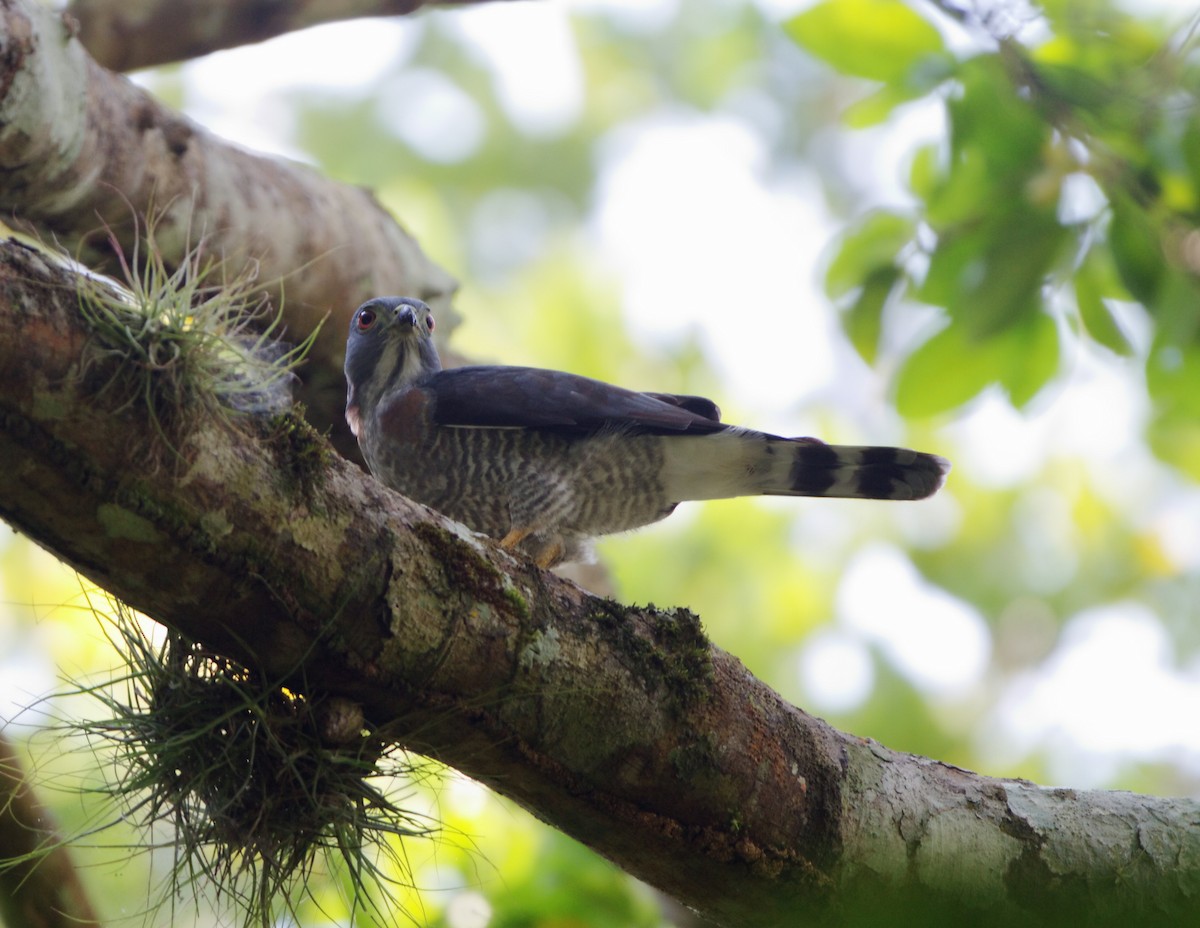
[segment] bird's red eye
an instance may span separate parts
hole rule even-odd
[[[432,314],[427,314],[426,319],[426,324],[429,331],[432,332],[435,327],[435,321]]]
[[[367,331],[374,325],[377,320],[377,315],[375,311],[370,309],[363,309],[357,314],[356,321],[356,326],[359,331]]]

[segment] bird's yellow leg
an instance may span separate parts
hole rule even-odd
[[[541,568],[548,568],[557,564],[566,550],[565,545],[560,539],[545,545],[533,555],[533,559]],[[512,552],[530,535],[536,530],[532,527],[512,528],[499,543],[504,550]]]
[[[534,559],[538,566],[544,569],[548,569],[558,563],[565,551],[565,545],[560,541],[556,541],[539,551]]]
[[[531,525],[527,527],[515,527],[510,530],[499,543],[501,547],[508,551],[512,551],[527,537],[535,530]]]

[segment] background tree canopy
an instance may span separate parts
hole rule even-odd
[[[463,281],[452,348],[475,359],[558,367],[640,388],[713,395],[730,421],[833,441],[907,444],[951,457],[956,467],[942,496],[922,506],[746,500],[692,506],[661,526],[601,544],[618,599],[695,608],[711,637],[787,698],[851,732],[982,772],[1068,786],[1109,786],[1162,795],[1196,794],[1200,778],[1200,344],[1200,121],[1194,19],[1096,0],[1008,6],[830,0],[807,6],[729,1],[597,3],[566,7],[499,4],[328,26],[137,76],[147,88],[221,134],[313,163],[326,175],[374,189],[434,258]],[[450,826],[444,840],[409,845],[415,884],[405,903],[418,920],[447,925],[521,925],[654,926],[667,920],[653,894],[603,861],[462,777],[414,787],[414,797]],[[84,753],[65,753],[44,727],[90,710],[86,699],[25,705],[70,679],[98,680],[115,660],[71,573],[16,535],[0,548],[0,578],[7,606],[3,714],[48,783],[100,775]],[[146,838],[112,828],[80,848],[85,878],[104,914],[120,918],[146,899],[148,858],[119,848]],[[314,923],[344,917],[344,873],[316,873],[300,912]],[[45,795],[68,831],[87,829],[108,813],[70,789]]]

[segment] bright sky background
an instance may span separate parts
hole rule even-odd
[[[813,178],[767,176],[762,136],[735,117],[681,110],[656,114],[611,135],[600,147],[601,182],[588,234],[623,281],[625,316],[646,336],[673,342],[695,330],[718,367],[728,401],[760,411],[759,428],[802,434],[802,403],[836,395],[845,413],[881,441],[889,441],[879,399],[883,383],[848,353],[829,350],[836,321],[818,285],[821,258],[835,231]],[[1200,666],[1176,667],[1169,640],[1142,607],[1131,604],[1076,616],[1039,672],[1007,683],[984,741],[1000,763],[1049,745],[1057,781],[1087,787],[1125,756],[1180,760],[1200,772]],[[1174,497],[1136,439],[1148,410],[1117,363],[1081,355],[1071,382],[1020,415],[999,397],[986,398],[944,431],[958,470],[978,484],[1001,488],[1036,470],[1050,455],[1085,455],[1105,494],[1119,507],[1136,507],[1181,567],[1200,568],[1200,491]],[[835,623],[812,637],[796,666],[815,710],[851,709],[870,692],[875,648],[924,693],[966,701],[995,687],[985,673],[992,643],[983,615],[922,579],[899,550],[882,544],[859,553],[841,583]],[[337,92],[376,78],[412,52],[418,19],[350,22],[289,35],[258,46],[210,55],[183,68],[190,114],[210,129],[249,147],[294,157],[286,109],[272,104],[275,93],[308,87]],[[583,79],[566,19],[569,9],[598,7],[619,13],[631,27],[656,25],[676,7],[676,0],[590,0],[586,3],[492,4],[429,13],[454,23],[493,70],[502,101],[515,123],[532,134],[553,134],[571,124],[582,107]],[[400,134],[430,157],[454,163],[470,152],[482,136],[482,116],[469,96],[434,71],[409,71],[378,103]],[[901,121],[855,137],[851,156],[878,182],[881,200],[898,200],[905,152],[941,130],[936,112],[911,106]],[[1031,538],[1031,569],[1047,584],[1069,582],[1072,567],[1069,539]],[[952,489],[928,514],[932,522],[955,518]],[[759,0],[778,19],[806,3]],[[878,620],[899,608],[920,620],[897,623]],[[1043,503],[1051,510],[1060,503],[1049,489]]]

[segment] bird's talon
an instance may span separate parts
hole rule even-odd
[[[512,528],[499,543],[502,548],[507,551],[513,551],[527,537],[532,533],[533,528]]]
[[[565,545],[561,542],[556,542],[542,549],[535,557],[534,559],[538,566],[544,569],[548,569],[554,566],[560,562],[565,552]]]

